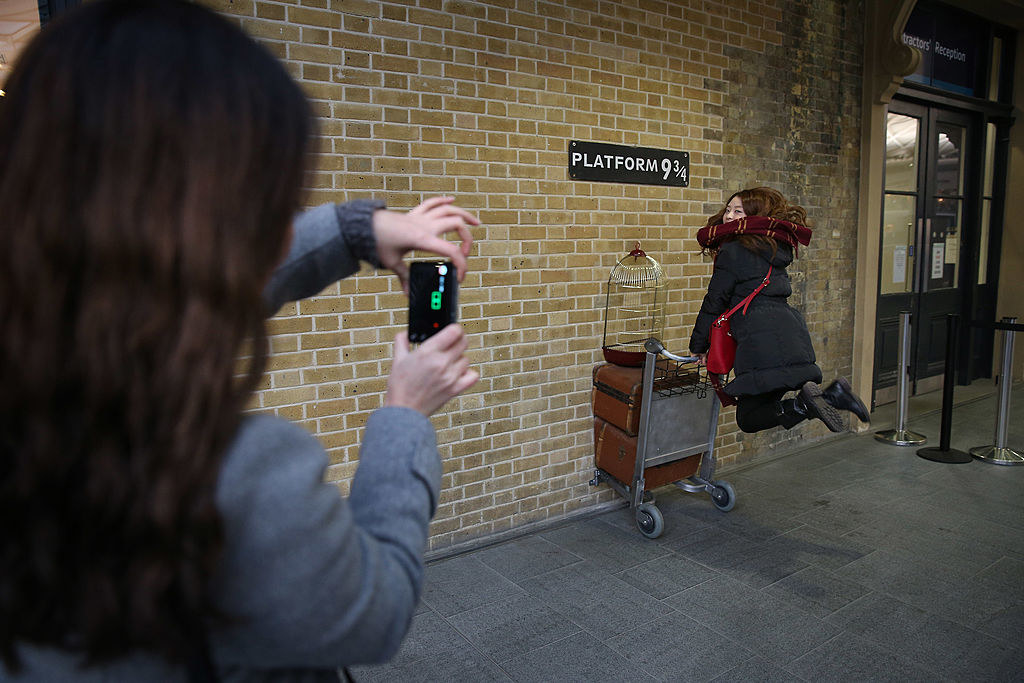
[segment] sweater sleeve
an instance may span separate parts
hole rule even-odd
[[[228,669],[334,668],[339,666],[385,661],[396,653],[409,627],[422,584],[429,521],[436,509],[442,472],[431,422],[417,412],[403,408],[382,408],[370,416],[350,497],[342,498],[335,486],[323,482],[327,456],[313,437],[300,428],[278,418],[262,416],[248,418],[229,452],[218,488],[218,503],[225,525],[226,544],[222,568],[214,587],[219,606],[230,620],[226,626],[214,629],[211,641],[217,666]]]
[[[380,267],[372,226],[373,212],[386,206],[381,200],[361,199],[341,204],[326,204],[300,214],[293,223],[294,232],[287,256],[273,273],[264,291],[267,314],[272,315],[285,303],[312,296],[334,282],[350,275],[359,269],[359,260],[365,260],[375,267]]]
[[[733,249],[727,243],[719,251],[714,264],[712,276],[694,325],[689,345],[691,353],[706,353],[710,346],[710,328],[715,319],[727,310],[738,280],[735,268]]]

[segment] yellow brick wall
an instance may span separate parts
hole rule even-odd
[[[368,196],[386,199],[390,208],[405,209],[442,192],[479,216],[469,273],[460,291],[462,321],[471,338],[469,356],[483,379],[434,417],[445,473],[440,509],[432,527],[431,548],[438,549],[615,499],[609,489],[588,486],[593,471],[591,370],[600,359],[605,284],[613,265],[637,242],[664,266],[669,282],[666,345],[683,352],[712,266],[696,252],[695,231],[735,187],[738,178],[723,178],[731,155],[722,142],[729,72],[746,56],[784,47],[783,0],[711,2],[535,0],[409,0],[401,3],[360,0],[209,0],[282,58],[308,94],[319,118],[319,137],[310,184],[309,205]],[[286,307],[270,324],[273,358],[255,407],[291,418],[315,433],[331,454],[329,476],[345,491],[358,462],[358,445],[368,414],[382,403],[393,337],[406,323],[406,302],[395,277],[367,269],[315,297]],[[571,181],[567,174],[567,145],[573,139],[689,151],[692,179],[688,188]],[[723,469],[735,464],[742,448],[729,410],[723,418],[718,452]]]

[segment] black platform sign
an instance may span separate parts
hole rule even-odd
[[[645,147],[637,147],[578,141],[570,141],[568,152],[568,169],[570,178],[580,180],[687,187],[689,182],[689,153]]]

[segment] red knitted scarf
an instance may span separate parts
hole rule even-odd
[[[718,246],[726,239],[731,237],[745,234],[752,235],[761,235],[777,241],[787,243],[797,252],[799,244],[808,245],[813,231],[807,227],[786,221],[764,216],[750,216],[717,225],[702,227],[697,234],[697,239],[702,248],[714,248]]]

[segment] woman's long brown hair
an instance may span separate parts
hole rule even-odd
[[[746,216],[765,216],[801,225],[807,225],[807,217],[805,209],[798,205],[789,203],[783,194],[777,190],[767,187],[757,187],[742,190],[731,195],[722,208],[716,213],[709,217],[705,226],[721,225],[729,203],[735,198],[739,196]],[[779,244],[776,241],[762,235],[740,235],[732,238],[750,251],[770,253],[773,259]]]
[[[63,647],[97,663],[140,649],[180,662],[189,656],[204,619],[215,613],[207,588],[223,546],[222,525],[213,497],[224,453],[237,428],[242,408],[263,370],[266,347],[261,290],[285,246],[291,217],[298,204],[311,118],[306,100],[280,64],[230,23],[200,6],[174,0],[102,0],[85,4],[42,30],[21,56],[0,100],[0,400],[0,657],[15,669],[17,642]],[[236,375],[239,347],[247,339],[255,350],[242,378]]]

